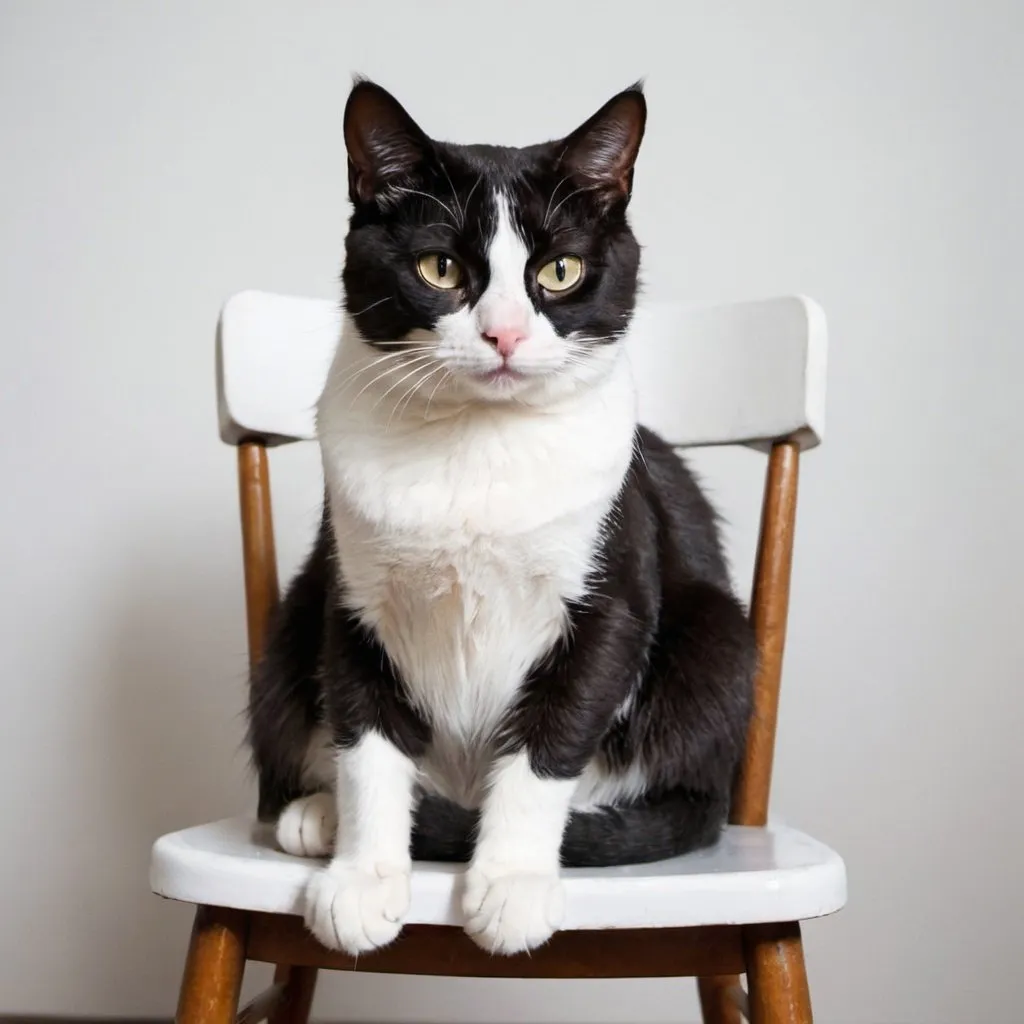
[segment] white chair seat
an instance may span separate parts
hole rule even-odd
[[[775,825],[763,829],[730,826],[714,847],[667,861],[646,865],[600,869],[568,869],[563,872],[567,897],[565,929],[676,927],[806,920],[839,911],[847,899],[844,861],[831,849],[797,830]],[[245,818],[231,818],[165,835],[153,845],[150,884],[156,894],[180,901],[283,914],[301,914],[303,888],[322,862],[286,855],[276,848],[270,828]],[[413,874],[409,923],[462,925],[458,896],[462,865],[416,863]]]

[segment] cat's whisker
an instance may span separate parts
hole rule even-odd
[[[444,173],[452,192],[452,196],[459,213],[459,224],[460,228],[464,227],[465,221],[465,213],[459,201],[456,190],[446,166],[443,161],[439,161],[441,168]]]
[[[352,399],[351,404],[353,404],[370,388],[383,379],[389,374],[404,367],[409,365],[409,363],[394,363],[364,385],[361,389]],[[415,361],[424,361],[433,357],[425,354],[415,357]],[[373,408],[379,403],[380,399],[376,403]]]
[[[430,370],[423,375],[423,367],[420,367],[417,372],[421,374],[398,399],[395,403],[389,415],[384,429],[385,435],[389,434],[392,423],[399,414],[399,410],[405,405],[406,406],[422,385],[437,369]]]
[[[565,182],[569,180],[569,175],[565,175],[555,186],[549,198],[542,224],[542,228],[547,226],[551,205],[560,188]]]
[[[483,179],[483,174],[478,176],[478,177],[466,198],[464,210],[468,210],[470,201],[476,189]]]
[[[433,368],[428,370],[423,376],[407,394],[404,400],[404,407],[406,410],[412,399],[420,388],[436,374],[444,369],[444,363],[439,363]],[[400,402],[396,408],[396,412],[402,407],[403,403]]]
[[[564,203],[580,193],[586,191],[586,187],[581,187],[571,192],[558,203],[550,213],[549,217],[553,217]]]
[[[372,412],[380,405],[383,400],[405,381],[415,374],[423,370],[426,364],[433,360],[434,356],[432,354],[419,356],[405,364],[401,368],[410,365],[415,364],[411,370],[388,388],[377,400],[369,411]]]
[[[351,312],[346,309],[346,313],[351,317],[354,318],[362,315],[385,302],[390,301],[394,298],[392,295],[388,295],[375,301],[366,306],[362,309],[356,312]]]
[[[433,344],[433,339],[428,340],[420,339],[407,339],[403,340],[381,341],[373,343],[372,347],[379,349],[383,347],[385,351],[389,350],[402,349],[407,351],[417,347],[426,347]]]
[[[441,387],[454,375],[451,370],[446,368],[446,372],[435,385],[427,401],[424,412],[424,420],[428,419],[431,404],[440,387]]]
[[[438,364],[436,367],[430,370],[411,386],[403,397],[396,404],[389,418],[385,429],[385,433],[389,432],[392,420],[399,414],[399,410],[404,408],[406,411],[413,398],[423,385],[435,374],[444,369],[443,364]]]
[[[617,341],[624,337],[620,334],[606,334],[602,335],[598,335],[592,338],[575,338],[574,342],[584,342],[590,344],[595,344],[604,341]]]
[[[393,186],[397,191],[409,194],[418,195],[424,198],[432,200],[442,207],[448,213],[452,220],[457,222],[457,219],[450,207],[436,196],[426,192],[401,186]]]
[[[384,362],[430,350],[428,346],[423,346],[418,350],[406,350],[388,353],[378,357],[360,366],[340,381],[331,383],[331,395],[337,395],[343,394],[347,387],[362,375],[380,365]]]

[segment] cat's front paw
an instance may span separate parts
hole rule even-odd
[[[335,861],[313,876],[306,891],[304,919],[307,927],[323,946],[355,955],[368,952],[392,942],[399,934],[410,903],[410,873],[408,868],[379,864],[370,869]]]
[[[523,952],[541,945],[548,940],[561,924],[564,914],[564,888],[557,872],[519,870],[507,865],[470,866],[466,874],[463,907],[466,917],[465,930],[479,946],[491,953],[507,955]]]
[[[330,854],[335,845],[337,826],[337,815],[333,793],[319,792],[295,800],[286,806],[278,820],[276,828],[277,843],[284,852],[297,856],[308,857],[323,857]]]

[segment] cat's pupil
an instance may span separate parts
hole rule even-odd
[[[560,258],[555,261],[555,273],[559,282],[563,282],[566,275],[566,264],[564,259]]]
[[[449,260],[447,256],[438,254],[437,259],[437,272],[439,278],[444,278],[447,274],[449,264]]]

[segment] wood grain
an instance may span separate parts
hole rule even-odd
[[[734,824],[763,826],[767,823],[788,611],[798,489],[799,447],[795,442],[780,442],[773,446],[768,458],[751,604],[751,615],[758,647],[759,665],[754,688],[754,708],[741,768],[733,794],[730,821]],[[726,992],[740,985],[739,976],[702,980],[699,984],[705,1024],[739,1024],[739,1011],[726,998]]]
[[[175,1020],[179,1024],[234,1024],[244,968],[248,917],[245,912],[223,908],[200,906],[195,916]]]
[[[780,442],[773,446],[768,461],[751,605],[751,616],[758,646],[759,666],[755,682],[753,714],[741,769],[733,795],[730,819],[734,824],[764,826],[767,822],[782,666],[786,635],[797,499],[799,448],[797,442]]]
[[[248,959],[281,964],[298,964],[334,970],[460,977],[538,978],[665,977],[726,974],[743,970],[740,928],[733,926],[681,929],[570,931],[556,933],[548,944],[528,954],[511,957],[491,956],[480,949],[457,927],[408,924],[399,938],[389,947],[355,958],[325,949],[310,936],[299,917],[253,913],[247,949]]]
[[[743,929],[743,939],[749,987],[750,1024],[812,1024],[812,1012],[799,923],[787,923],[749,926]]]
[[[238,446],[238,472],[250,668],[254,668],[262,655],[269,618],[279,599],[278,581],[267,448],[259,442],[246,442]]]

